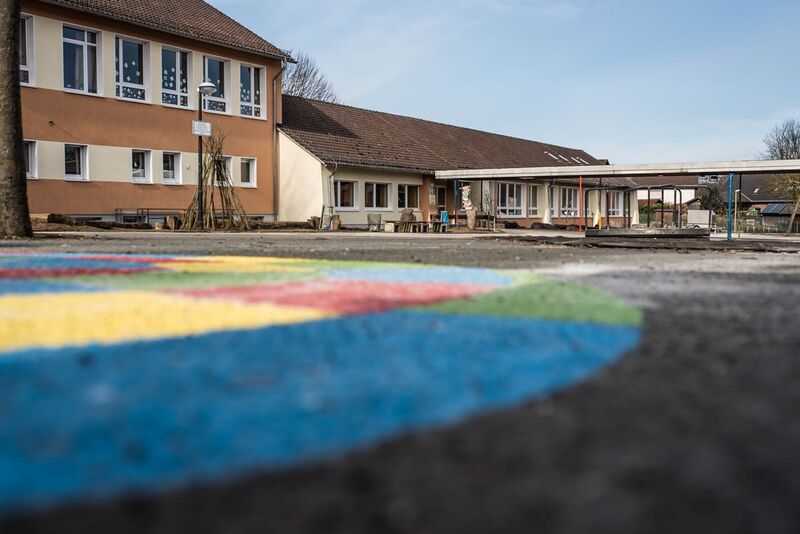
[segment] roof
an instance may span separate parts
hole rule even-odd
[[[722,176],[722,183],[726,182],[729,173],[745,175],[761,175],[779,173],[800,173],[800,160],[753,160],[749,161],[724,161],[656,164],[622,164],[586,166],[580,165],[564,166],[491,168],[464,170],[444,170],[436,172],[436,179],[458,179],[467,180],[472,178],[497,179],[509,179],[514,178],[525,179],[594,177],[598,178],[625,177],[632,180],[640,177],[649,176],[660,177],[666,181],[671,177],[682,176]]]
[[[770,184],[771,175],[762,174],[760,175],[742,176],[741,189],[741,201],[743,204],[748,203],[783,203],[792,201],[788,198],[775,192]],[[737,175],[734,179],[733,190],[739,190],[739,179]],[[728,193],[727,188],[722,187],[722,194],[723,200],[727,202]]]
[[[430,174],[438,170],[544,166],[585,164],[597,166],[601,162],[584,151],[398,115],[284,95],[282,131],[326,164]]]
[[[289,54],[273,45],[206,2],[202,0],[42,0],[48,3],[121,21],[202,41],[227,47],[239,49],[278,59],[291,60]]]
[[[639,176],[631,179],[633,183],[639,186],[648,186],[671,185],[680,186],[683,188],[690,189],[697,188],[699,184],[698,176],[695,175],[691,176],[672,176],[668,177],[658,176]]]

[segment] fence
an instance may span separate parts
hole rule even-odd
[[[790,217],[786,216],[780,216],[770,217],[760,216],[758,217],[739,217],[732,221],[733,228],[739,233],[758,234],[781,233],[786,233],[789,225]],[[727,229],[727,215],[724,214],[715,216],[715,225],[717,229],[723,230]],[[800,233],[800,217],[794,223],[792,229],[792,233]]]

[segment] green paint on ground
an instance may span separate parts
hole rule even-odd
[[[88,276],[64,278],[60,278],[54,281],[61,283],[75,283],[90,287],[100,287],[121,290],[143,290],[184,289],[214,287],[227,287],[262,284],[271,284],[320,279],[323,274],[309,269],[308,271],[242,272],[183,272],[161,271],[141,273],[121,276],[117,275]]]
[[[467,315],[484,315],[514,317],[533,317],[541,319],[605,324],[639,326],[643,317],[640,310],[595,288],[539,278],[534,276],[528,279],[527,283],[466,299],[450,301],[418,309],[422,310]]]

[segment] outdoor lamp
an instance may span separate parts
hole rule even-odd
[[[207,81],[202,83],[198,87],[198,92],[205,96],[208,96],[212,94],[216,91],[216,86],[212,83]]]
[[[197,188],[198,217],[200,229],[204,231],[204,205],[202,181],[203,171],[203,146],[202,136],[198,136],[198,165]],[[216,90],[216,86],[208,81],[204,81],[198,87],[198,92],[199,96],[198,103],[198,121],[202,121],[203,101],[203,97],[213,94]]]

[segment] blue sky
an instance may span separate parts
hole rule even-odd
[[[752,159],[762,150],[762,138],[769,128],[783,119],[800,116],[800,72],[796,50],[800,3],[795,0],[411,0],[400,2],[359,0],[211,0],[213,4],[281,48],[304,51],[315,58],[348,104],[580,148],[618,163]]]

